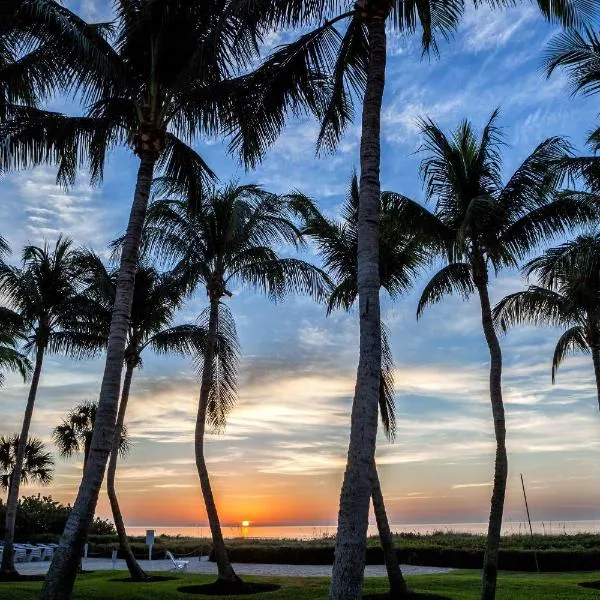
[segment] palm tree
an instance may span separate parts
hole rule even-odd
[[[378,269],[378,215],[380,192],[381,113],[385,79],[387,35],[386,22],[396,30],[412,32],[418,27],[422,28],[423,51],[437,51],[435,35],[448,37],[458,24],[465,7],[464,0],[433,1],[429,0],[359,0],[355,1],[305,0],[268,0],[265,9],[271,20],[281,25],[306,27],[312,25],[316,28],[280,52],[284,57],[295,53],[302,56],[299,64],[315,64],[315,69],[331,73],[331,92],[324,109],[318,146],[333,148],[353,115],[352,102],[354,94],[363,96],[360,153],[360,198],[358,230],[358,281],[360,316],[360,354],[353,408],[347,465],[342,486],[330,600],[352,600],[361,598],[372,473],[371,464],[374,457],[377,423],[377,403],[381,357],[381,344]],[[547,18],[559,21],[568,26],[578,25],[594,16],[595,8],[588,0],[537,0],[537,4]],[[516,5],[518,0],[486,0],[491,7]],[[343,34],[338,30],[344,22],[348,24]],[[248,113],[248,126],[252,126],[253,114]],[[474,1],[475,7],[483,3]],[[261,107],[254,112],[261,114]]]
[[[580,235],[574,240],[546,251],[544,255],[534,259],[525,266],[524,270],[528,277],[535,276],[539,285],[532,285],[526,290],[509,295],[500,301],[494,310],[494,321],[504,330],[516,324],[527,323],[567,328],[557,342],[552,361],[552,382],[554,383],[557,369],[569,353],[580,352],[591,354],[594,367],[598,405],[600,410],[600,234]]]
[[[20,471],[20,482],[24,485],[35,483],[45,486],[50,484],[53,478],[54,462],[50,453],[46,452],[42,441],[30,436],[25,446],[23,465]],[[19,446],[19,435],[16,433],[9,436],[0,436],[0,489],[8,491],[15,473]]]
[[[172,273],[159,273],[153,266],[142,261],[136,273],[134,294],[125,353],[125,372],[114,437],[107,473],[107,489],[119,540],[132,580],[143,580],[147,577],[134,556],[128,539],[116,492],[115,483],[117,460],[126,428],[124,424],[134,370],[142,367],[142,355],[147,348],[159,354],[174,354],[196,359],[203,354],[206,343],[206,329],[194,324],[173,325],[176,311],[181,307],[187,292],[186,282]],[[109,315],[115,296],[117,271],[108,272],[98,255],[88,253],[81,257],[87,269],[90,286],[87,290],[105,306]]]
[[[302,214],[305,226],[302,233],[314,240],[325,267],[334,280],[334,288],[328,300],[328,313],[336,308],[351,309],[358,295],[357,276],[359,189],[357,177],[353,175],[346,201],[341,211],[341,223],[323,216],[311,200],[300,195],[293,196],[294,206]],[[380,230],[379,249],[379,275],[381,285],[393,299],[409,289],[428,256],[421,239],[416,238],[397,226],[397,196],[384,191],[380,196],[379,226]],[[372,500],[389,579],[391,598],[407,594],[408,589],[401,572],[388,521],[376,467],[374,467]],[[379,412],[386,436],[391,442],[395,434],[393,360],[386,333],[382,323],[382,359],[379,398]]]
[[[289,69],[289,63],[264,62],[256,71],[249,71],[257,61],[260,35],[270,29],[270,24],[259,21],[251,3],[228,0],[197,2],[178,0],[158,0],[152,3],[117,0],[114,44],[108,44],[100,35],[96,45],[103,61],[92,61],[89,69],[73,69],[72,86],[79,91],[88,107],[83,117],[25,111],[0,126],[0,135],[7,138],[0,148],[1,168],[20,168],[47,162],[58,163],[58,181],[71,183],[82,160],[89,164],[93,181],[101,181],[106,155],[116,146],[130,146],[139,161],[135,192],[121,255],[118,282],[91,456],[61,543],[55,555],[40,597],[48,599],[68,594],[73,585],[84,532],[90,525],[111,446],[118,403],[128,320],[131,309],[142,228],[153,177],[157,169],[188,187],[186,196],[190,202],[200,203],[203,186],[215,176],[189,142],[203,135],[225,134],[231,137],[233,150],[242,144],[244,161],[249,164],[259,160],[266,145],[273,141],[285,123],[286,113],[307,107],[315,113],[322,105],[320,91],[324,86],[323,75],[305,72],[298,77],[274,77]],[[268,88],[268,111],[266,104],[258,127],[246,128],[247,109],[266,98]]]
[[[312,265],[294,258],[281,258],[274,249],[275,245],[284,243],[296,246],[301,242],[300,232],[291,219],[293,212],[286,199],[271,194],[254,185],[232,186],[211,190],[197,211],[190,211],[188,199],[156,201],[148,212],[148,234],[150,247],[156,249],[160,260],[175,261],[174,270],[187,278],[189,289],[204,285],[210,303],[203,315],[208,333],[202,368],[202,377],[195,435],[196,463],[212,536],[218,571],[218,582],[225,586],[237,586],[242,583],[231,566],[224,543],[204,455],[204,440],[207,421],[213,429],[221,429],[225,426],[227,415],[237,400],[237,382],[238,345],[234,317],[222,298],[233,296],[228,287],[235,283],[245,284],[265,293],[272,300],[282,299],[288,292],[307,292],[319,297],[324,295],[328,282],[326,275]],[[219,341],[219,335],[228,341],[229,350]]]
[[[86,401],[75,406],[67,415],[58,426],[53,429],[52,437],[61,457],[69,458],[77,454],[83,454],[83,461],[84,469],[88,459],[91,441],[97,410],[97,402]],[[125,430],[120,437],[118,452],[125,456],[129,449],[129,439]]]
[[[42,247],[26,246],[23,252],[23,267],[13,267],[0,262],[0,287],[3,296],[10,309],[19,314],[22,324],[21,329],[26,339],[24,349],[34,355],[34,366],[14,469],[16,476],[12,479],[7,501],[4,546],[0,576],[11,576],[15,574],[13,550],[15,518],[22,470],[25,458],[26,445],[44,358],[47,352],[64,354],[76,358],[95,356],[104,346],[104,338],[97,333],[96,306],[81,293],[81,272],[76,263],[71,241],[60,236],[52,250],[47,244]]]
[[[507,474],[507,459],[505,441],[505,421],[501,382],[502,368],[501,349],[493,323],[488,288],[490,266],[496,273],[504,267],[514,267],[539,243],[596,218],[597,212],[587,197],[580,194],[557,194],[556,190],[561,181],[561,171],[556,166],[568,153],[568,146],[559,138],[550,138],[541,143],[525,160],[506,183],[502,184],[501,133],[496,124],[497,114],[495,110],[478,139],[469,121],[462,121],[449,137],[430,119],[421,122],[424,139],[422,150],[427,154],[420,165],[427,199],[435,202],[435,214],[405,197],[399,197],[400,223],[421,234],[433,245],[437,245],[440,256],[448,262],[426,285],[418,304],[417,317],[421,316],[426,306],[439,301],[447,294],[458,293],[465,299],[476,292],[479,297],[483,330],[490,354],[490,393],[496,442],[495,471],[483,575],[482,600],[492,600],[495,596],[499,547]]]

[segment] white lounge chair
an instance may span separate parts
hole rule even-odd
[[[14,558],[15,562],[30,562],[30,558],[25,547],[19,547],[15,546],[14,551]]]
[[[31,562],[38,561],[42,561],[43,559],[43,549],[38,546],[34,546],[30,545],[29,547],[28,545],[29,557],[29,561]]]
[[[173,566],[170,570],[173,571],[182,571],[180,572],[186,571],[189,564],[189,560],[184,560],[176,559],[170,551],[166,551],[165,555],[166,555],[167,559],[171,561]]]

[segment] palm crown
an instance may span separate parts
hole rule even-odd
[[[21,471],[21,480],[22,484],[37,483],[44,485],[50,484],[53,478],[54,462],[50,453],[46,452],[42,441],[34,437],[30,437],[25,447],[25,453],[23,467]],[[5,490],[10,487],[10,481],[14,470],[19,442],[19,434],[0,437],[0,488]]]
[[[568,354],[576,352],[598,352],[600,348],[600,234],[586,234],[549,251],[526,264],[523,270],[528,276],[537,278],[538,285],[532,285],[526,290],[509,295],[499,302],[494,311],[494,317],[498,325],[504,329],[519,323],[552,326],[566,329],[557,342],[552,361],[552,381],[554,382],[557,369]]]
[[[355,174],[351,180],[349,191],[341,211],[341,220],[337,221],[324,216],[309,199],[300,195],[292,196],[294,208],[302,214],[304,222],[303,234],[314,240],[326,270],[333,275],[333,289],[328,300],[328,313],[337,308],[348,310],[353,306],[358,296],[357,275],[359,190],[357,178]],[[397,226],[397,193],[383,192],[380,197],[380,212],[379,265],[381,287],[393,298],[408,291],[429,255],[419,239]],[[394,364],[386,329],[382,324],[382,372],[379,404],[381,419],[387,436],[391,439],[395,437]]]
[[[231,134],[231,148],[240,150],[245,163],[254,164],[282,128],[287,110],[306,105],[317,113],[324,82],[323,75],[311,71],[304,74],[301,80],[283,77],[290,67],[285,61],[267,61],[255,71],[248,71],[258,58],[258,45],[267,25],[241,3],[230,0],[204,3],[163,0],[155,2],[127,2],[119,0],[115,3],[116,15],[115,34],[107,39],[99,32],[94,41],[96,53],[104,57],[103,62],[91,61],[88,69],[74,70],[70,78],[72,86],[81,91],[88,106],[85,115],[77,117],[23,109],[1,129],[7,139],[0,162],[5,168],[19,168],[43,162],[58,162],[58,179],[65,183],[73,182],[79,163],[88,161],[93,181],[101,180],[107,152],[119,145],[131,145],[138,154],[146,152],[154,154],[165,175],[188,185],[188,199],[199,202],[201,184],[213,178],[214,174],[188,142],[200,135]],[[249,108],[262,105],[260,126],[248,127]],[[278,84],[273,84],[276,72]]]
[[[68,413],[66,418],[57,426],[53,429],[52,436],[53,440],[58,449],[61,456],[67,458],[80,453],[84,454],[84,462],[87,461],[97,409],[97,402],[86,401],[76,406]],[[121,441],[119,447],[119,452],[123,456],[129,451],[130,443],[125,427],[121,433]]]
[[[174,272],[185,279],[189,291],[203,284],[211,301],[219,302],[218,343],[214,358],[215,383],[212,387],[208,413],[209,421],[218,428],[224,425],[227,413],[235,401],[238,343],[233,316],[221,299],[232,294],[229,288],[235,284],[249,285],[263,292],[274,301],[292,292],[306,292],[322,298],[326,292],[329,278],[322,271],[299,259],[280,257],[273,247],[285,243],[297,245],[302,235],[293,221],[293,212],[287,200],[264,191],[257,186],[249,185],[240,186],[230,185],[207,195],[198,212],[190,212],[187,200],[158,200],[149,207],[147,226],[148,245],[161,260],[174,264]],[[202,314],[204,325],[208,327],[210,310]]]
[[[71,241],[60,237],[52,250],[49,246],[27,246],[23,252],[23,267],[14,267],[0,263],[0,284],[5,301],[19,314],[22,321],[22,330],[26,338],[25,349],[29,351],[46,350],[63,353],[78,358],[94,356],[102,349],[105,343],[104,337],[98,332],[98,318],[97,305],[82,293],[82,272],[76,261],[77,253],[73,250]]]
[[[421,166],[427,198],[435,201],[435,214],[406,197],[399,197],[400,213],[409,229],[420,232],[432,244],[437,245],[449,264],[434,276],[424,290],[418,308],[419,316],[428,303],[439,301],[444,294],[455,292],[467,297],[478,284],[487,285],[489,264],[496,272],[505,267],[515,267],[539,243],[553,236],[565,233],[595,218],[594,200],[586,193],[556,193],[562,179],[561,171],[557,166],[568,154],[569,148],[561,138],[550,138],[541,143],[504,184],[501,178],[501,132],[496,125],[497,112],[494,112],[478,140],[471,124],[465,120],[449,137],[432,121],[421,122],[425,140],[422,149],[427,155]]]
[[[162,273],[146,261],[142,259],[136,273],[132,307],[125,353],[125,362],[135,367],[142,365],[142,352],[148,347],[158,354],[168,354],[173,353],[197,359],[203,354],[206,342],[206,329],[200,325],[194,324],[173,325],[177,311],[182,305],[188,292],[188,282],[179,275],[171,272]],[[98,256],[91,252],[81,253],[79,259],[86,272],[86,294],[90,295],[104,310],[103,320],[107,329],[108,327],[116,290],[117,270],[108,270]]]

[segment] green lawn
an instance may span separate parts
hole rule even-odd
[[[126,577],[124,573],[97,572],[79,576],[73,600],[183,600],[196,597],[208,600],[216,600],[216,596],[195,596],[178,592],[177,588],[184,585],[210,583],[214,578],[200,575],[176,575],[176,580],[145,584],[135,584],[118,581]],[[579,587],[579,582],[600,580],[600,573],[546,574],[542,575],[507,573],[500,576],[498,600],[566,600],[600,598],[600,591]],[[409,578],[409,582],[415,591],[442,595],[454,600],[476,600],[479,596],[479,574],[472,571],[463,571],[441,576],[421,576]],[[328,578],[268,578],[246,577],[248,581],[276,583],[282,586],[279,590],[254,596],[235,596],[235,598],[254,598],[268,600],[323,600],[327,598]],[[0,600],[34,600],[42,583],[1,583],[0,588]],[[387,582],[382,578],[367,578],[365,592],[385,592]]]

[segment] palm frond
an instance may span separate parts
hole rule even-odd
[[[558,341],[553,355],[552,366],[552,383],[554,383],[557,370],[560,365],[568,355],[578,352],[582,352],[588,354],[590,353],[590,349],[587,343],[584,329],[580,326],[576,326],[569,329],[562,334]]]
[[[212,431],[217,433],[223,431],[226,425],[228,415],[237,402],[237,377],[240,348],[233,314],[225,304],[219,303],[219,312],[218,342],[214,358],[213,369],[213,380],[211,386],[207,410],[207,421]],[[204,330],[208,330],[209,308],[200,315],[199,324]],[[201,376],[202,360],[198,359],[198,364]]]
[[[393,355],[389,341],[389,334],[383,322],[381,325],[381,347],[382,351],[381,360],[381,372],[379,402],[380,417],[385,435],[390,442],[394,441],[396,433],[395,398],[394,375],[394,364]]]
[[[572,314],[567,303],[562,295],[552,290],[537,286],[530,286],[527,290],[511,294],[503,298],[493,309],[493,315],[494,323],[504,331],[515,325],[524,323],[538,326],[542,325],[563,327],[571,323],[576,315]]]
[[[421,317],[426,306],[437,303],[446,295],[457,293],[466,300],[475,290],[470,265],[463,263],[450,263],[435,274],[430,280],[423,291],[420,298],[417,309],[417,318]]]

